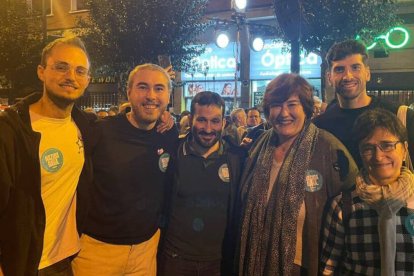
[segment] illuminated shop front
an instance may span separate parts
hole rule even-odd
[[[236,73],[236,61],[234,53],[236,46],[234,42],[229,44],[226,48],[219,48],[214,44],[207,45],[205,53],[199,57],[194,59],[193,66],[190,71],[182,73],[181,79],[184,85],[183,90],[185,105],[185,109],[189,110],[192,97],[197,93],[204,90],[214,91],[220,94],[224,99],[226,103],[226,110],[231,112],[236,102],[236,107],[240,107],[241,99],[240,95],[241,87],[240,81],[237,81],[237,89],[235,89],[236,79],[239,79],[239,72]],[[290,54],[285,44],[278,42],[272,42],[272,40],[265,40],[265,45],[263,50],[259,52],[250,51],[250,60],[249,81],[243,85],[249,85],[249,105],[243,108],[259,105],[263,96],[264,90],[268,82],[279,74],[290,72]],[[315,95],[320,97],[321,85],[320,73],[321,71],[321,58],[312,52],[306,55],[301,53],[301,75],[308,79],[315,89]],[[243,56],[240,61],[243,62]]]
[[[194,95],[201,91],[207,90],[219,93],[224,99],[226,103],[226,107],[227,111],[232,110],[234,105],[234,99],[236,94],[236,102],[238,107],[240,104],[240,90],[241,92],[240,82],[237,82],[237,89],[235,89],[235,83],[236,62],[233,51],[236,43],[230,43],[228,47],[223,49],[219,48],[214,44],[210,44],[206,46],[206,50],[204,54],[194,59],[193,62],[194,66],[187,72],[182,72],[181,78],[184,84],[183,91],[185,102],[185,109],[190,111],[190,104]]]
[[[263,97],[266,85],[275,77],[283,73],[290,73],[290,67],[291,55],[288,51],[287,45],[280,42],[274,42],[271,40],[265,40],[264,48],[261,52],[250,51],[250,106],[256,106],[260,104]],[[321,97],[321,58],[317,55],[313,53],[306,54],[302,51],[300,62],[300,74],[309,81],[314,88],[314,92],[316,96]]]

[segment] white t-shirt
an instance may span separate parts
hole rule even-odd
[[[41,194],[46,214],[46,224],[44,236],[44,242],[41,260],[39,265],[39,269],[47,267],[77,253],[80,249],[80,245],[76,225],[76,189],[83,166],[84,162],[84,151],[82,138],[80,132],[71,117],[63,119],[57,119],[44,117],[30,111],[31,122],[33,130],[41,133],[41,139],[39,149],[39,157],[41,168]]]

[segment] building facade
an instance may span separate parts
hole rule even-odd
[[[265,43],[264,50],[257,52],[251,49],[249,45],[251,39],[257,32],[253,25],[262,26],[274,26],[276,22],[272,0],[251,0],[243,13],[235,13],[230,0],[209,0],[206,18],[216,22],[199,40],[206,45],[206,53],[194,60],[194,67],[187,72],[178,73],[178,81],[180,85],[174,89],[172,108],[176,114],[188,108],[192,98],[200,90],[210,90],[220,93],[226,101],[228,111],[236,107],[246,108],[260,104],[267,83],[279,74],[290,71],[290,55],[288,50],[289,46],[274,41],[277,37],[264,33]],[[382,48],[374,47],[370,50],[370,66],[372,74],[371,81],[368,85],[369,93],[383,95],[392,100],[408,104],[414,101],[413,97],[414,85],[414,42],[411,38],[414,34],[414,0],[399,0],[400,7],[399,14],[404,22],[403,29],[389,30],[389,34],[382,34],[389,40],[391,47]],[[86,18],[88,14],[85,4],[86,0],[26,0],[30,7],[40,15],[45,12],[48,36],[60,36],[73,32],[77,20]],[[79,104],[83,107],[92,107],[96,109],[105,109],[122,101],[118,92],[119,88],[115,78],[110,76],[97,78],[92,77],[91,83]],[[308,79],[315,89],[315,95],[322,97],[321,72],[320,65],[322,61],[320,56],[310,53],[301,53],[301,74]],[[216,47],[215,41],[218,31],[225,25],[230,38],[230,44],[225,48]],[[407,38],[406,43],[400,47],[393,47],[400,44]]]

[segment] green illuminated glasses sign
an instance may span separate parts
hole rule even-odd
[[[374,48],[379,40],[384,40],[385,44],[386,45],[390,48],[394,49],[398,49],[403,47],[408,43],[410,36],[408,30],[402,27],[395,27],[391,29],[384,35],[384,34],[378,36],[374,38],[374,42],[366,48],[368,49],[366,50],[370,50]],[[360,36],[357,36],[356,39],[360,39]]]

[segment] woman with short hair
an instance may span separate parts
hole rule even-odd
[[[312,88],[305,79],[295,74],[282,74],[270,82],[266,89],[263,104],[265,116],[272,128],[264,132],[252,146],[242,177],[240,198],[241,222],[238,245],[238,275],[318,275],[319,240],[324,206],[328,198],[337,195],[342,188],[352,184],[357,172],[356,166],[347,150],[333,135],[316,127],[311,122],[313,111],[313,101]]]
[[[326,275],[414,275],[414,175],[404,165],[404,159],[408,152],[407,133],[406,129],[395,115],[388,111],[381,109],[375,109],[364,112],[356,121],[353,130],[353,136],[359,146],[359,151],[363,162],[363,166],[356,179],[356,187],[354,191],[346,192],[336,197],[333,201],[328,212],[323,234],[323,247],[321,261],[321,274]]]

